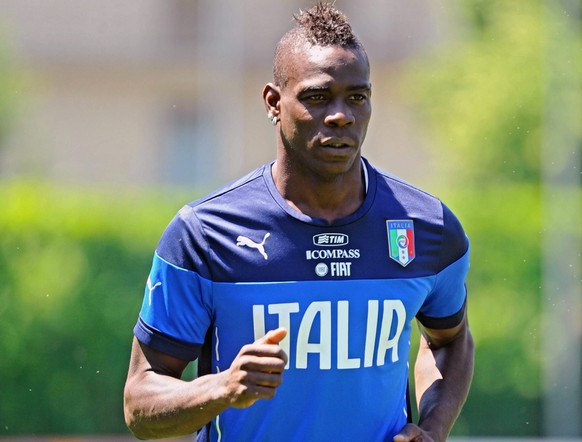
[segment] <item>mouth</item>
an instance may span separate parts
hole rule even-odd
[[[350,148],[355,146],[356,144],[353,139],[347,138],[326,138],[321,141],[320,145],[324,147],[339,148]]]

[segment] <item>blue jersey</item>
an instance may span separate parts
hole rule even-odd
[[[252,342],[279,326],[287,327],[288,335],[280,344],[290,358],[280,386],[273,400],[260,400],[247,409],[228,409],[211,422],[204,435],[213,441],[391,440],[407,422],[407,391],[411,326],[415,317],[429,328],[449,328],[461,323],[466,299],[465,279],[468,268],[468,241],[457,218],[438,199],[364,162],[368,181],[366,199],[355,213],[332,224],[301,214],[289,206],[275,188],[269,164],[206,197],[182,208],[164,233],[155,254],[135,335],[142,343],[186,361],[200,357],[199,364],[214,373],[227,369],[243,345]]]

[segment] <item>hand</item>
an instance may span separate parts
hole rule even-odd
[[[226,396],[230,406],[237,408],[247,408],[259,399],[270,399],[274,397],[278,386],[282,384],[282,375],[288,360],[287,356],[278,344],[287,334],[287,330],[282,328],[270,331],[263,337],[251,344],[243,346],[229,368],[223,374],[225,378]]]
[[[401,430],[402,431],[393,438],[394,442],[435,442],[435,440],[430,434],[426,432],[416,425],[412,424],[408,424]]]

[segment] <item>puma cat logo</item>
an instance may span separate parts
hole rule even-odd
[[[266,261],[268,259],[268,255],[265,251],[264,245],[266,240],[270,235],[267,231],[261,243],[257,243],[247,237],[240,235],[237,237],[237,241],[236,245],[239,246],[248,246],[246,247],[257,249]]]

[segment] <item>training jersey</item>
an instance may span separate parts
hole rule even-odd
[[[210,195],[183,207],[166,229],[155,252],[139,317],[134,332],[140,342],[185,361],[199,359],[199,365],[214,373],[228,369],[241,347],[263,336],[268,331],[283,325],[289,333],[280,344],[290,358],[274,399],[258,401],[246,409],[226,409],[198,435],[212,441],[388,441],[408,422],[407,392],[411,327],[414,317],[428,328],[444,329],[458,325],[463,317],[466,299],[465,279],[469,265],[469,242],[457,218],[438,199],[363,161],[367,176],[367,194],[358,211],[329,225],[325,220],[310,217],[290,207],[275,187],[270,163]]]

